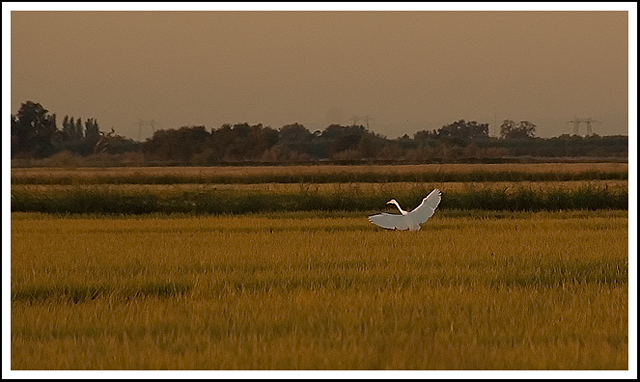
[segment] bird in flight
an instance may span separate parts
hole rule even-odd
[[[435,188],[429,195],[424,198],[419,206],[408,212],[402,209],[399,204],[395,199],[391,199],[387,204],[395,204],[401,214],[396,214],[382,213],[374,215],[368,217],[368,220],[379,227],[387,229],[408,230],[420,230],[420,225],[428,220],[434,213],[441,200],[441,191]]]

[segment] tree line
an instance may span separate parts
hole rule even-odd
[[[208,128],[204,126],[185,126],[175,129],[158,130],[144,142],[138,142],[115,133],[115,129],[104,133],[96,120],[65,115],[60,130],[56,122],[56,114],[51,114],[40,104],[28,101],[22,104],[16,115],[11,115],[11,156],[16,159],[45,158],[62,153],[83,157],[136,153],[144,164],[209,165],[246,162],[286,163],[324,160],[343,162],[369,160],[409,161],[416,162],[496,159],[511,156],[561,157],[590,156],[613,156],[626,157],[628,153],[628,136],[590,136],[586,137],[566,135],[547,139],[535,137],[536,125],[531,122],[506,120],[500,125],[500,137],[489,137],[489,123],[460,120],[445,125],[438,129],[417,131],[411,138],[408,134],[392,140],[357,124],[348,125],[332,124],[323,129],[312,132],[298,122],[276,129],[259,123],[252,125],[248,123],[225,124],[218,128]]]

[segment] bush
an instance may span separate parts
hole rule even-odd
[[[76,167],[80,166],[82,162],[82,158],[78,157],[70,151],[66,150],[55,154],[51,156],[48,160],[50,166],[55,167]]]

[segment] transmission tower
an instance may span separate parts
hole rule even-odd
[[[145,127],[150,127],[152,132],[152,134],[154,134],[156,129],[155,128],[156,123],[154,119],[149,120],[145,120],[139,119],[138,122],[138,141],[141,141],[141,136],[142,128]]]
[[[579,135],[579,130],[580,124],[585,123],[586,125],[586,136],[590,136],[593,135],[592,124],[593,123],[599,123],[600,121],[595,120],[589,117],[590,118],[580,118],[574,117],[574,119],[570,121],[565,122],[573,124],[573,134],[575,135]]]
[[[574,135],[578,135],[579,130],[579,126],[581,122],[581,120],[575,117],[574,118],[574,119],[570,121],[565,122],[568,123],[572,123],[573,125],[573,133]]]
[[[368,114],[363,117],[362,118],[366,125],[366,129],[369,130],[369,121],[371,120],[375,120]]]
[[[593,135],[592,127],[591,124],[594,123],[598,123],[601,121],[594,120],[589,117],[590,118],[583,119],[582,122],[584,122],[586,124],[587,134],[589,136]]]

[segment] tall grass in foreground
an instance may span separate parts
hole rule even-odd
[[[16,369],[626,369],[628,365],[628,221],[623,211],[512,213],[500,219],[471,217],[445,217],[438,213],[419,232],[395,232],[378,229],[359,216],[300,213],[202,217],[158,216],[108,218],[75,216],[67,218],[43,214],[12,214],[11,295],[11,368]]]
[[[132,192],[120,188],[76,187],[66,190],[40,190],[13,188],[11,195],[11,211],[18,212],[79,213],[100,214],[140,214],[160,212],[170,213],[219,214],[233,214],[288,211],[369,211],[382,209],[390,198],[398,199],[407,210],[415,207],[434,187],[422,184],[409,188],[392,189],[394,188],[362,189],[356,183],[355,187],[337,187],[332,190],[320,191],[301,186],[298,192],[270,190],[207,189],[165,193],[143,189]],[[516,185],[512,188],[475,188],[447,190],[445,185],[440,209],[528,211],[586,209],[591,210],[628,208],[628,187],[597,186],[588,184],[574,188],[551,187],[540,189]]]

